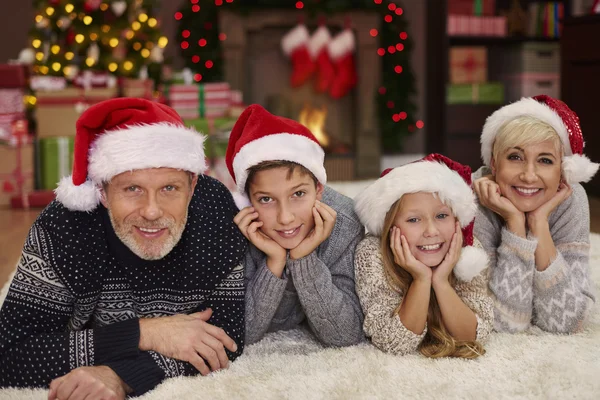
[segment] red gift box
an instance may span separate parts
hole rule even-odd
[[[29,76],[29,70],[27,66],[21,65],[0,64],[0,88],[25,88],[28,86]]]
[[[495,15],[495,8],[496,4],[495,0],[448,0],[448,13],[456,15],[470,15],[491,16]]]
[[[487,82],[487,47],[452,47],[450,50],[450,80],[452,84],[479,83]]]

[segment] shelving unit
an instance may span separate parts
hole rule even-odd
[[[526,43],[560,43],[560,39],[556,38],[514,36],[510,37],[472,36],[447,36],[447,21],[448,9],[446,0],[427,0],[426,11],[427,30],[426,49],[428,62],[426,72],[426,116],[428,125],[426,145],[426,151],[442,153],[469,166],[474,170],[481,166],[480,149],[480,133],[487,117],[502,105],[470,104],[446,104],[446,86],[449,81],[449,48],[456,46],[484,46],[488,48],[488,69],[490,81],[497,80],[502,73],[496,63],[490,63],[491,54],[500,55],[511,46],[517,46]],[[512,0],[496,0],[496,9],[508,9]],[[561,0],[564,4],[565,14],[569,14],[571,0]],[[526,11],[528,4],[540,0],[521,0],[522,5]]]

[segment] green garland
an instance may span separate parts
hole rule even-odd
[[[414,76],[410,61],[413,45],[411,36],[408,30],[408,17],[403,14],[399,16],[387,7],[392,3],[401,8],[401,1],[382,0],[378,4],[373,0],[303,0],[301,12],[308,16],[329,15],[347,12],[353,10],[367,10],[379,12],[382,19],[379,29],[380,47],[386,50],[382,60],[382,81],[378,93],[374,93],[378,106],[379,123],[382,135],[382,150],[386,153],[395,153],[401,151],[403,139],[415,129],[415,120],[416,106],[413,99],[416,93]],[[223,60],[220,44],[218,20],[218,9],[225,9],[247,15],[253,11],[264,9],[296,9],[297,0],[222,0],[220,7],[214,0],[194,2],[187,0],[180,9],[178,37],[188,42],[189,47],[185,48],[180,47],[185,66],[202,76],[202,82],[223,81]],[[399,43],[404,46],[403,50],[390,53],[386,49]],[[197,42],[201,39],[206,39],[206,44],[201,48]],[[408,37],[404,40],[399,37],[401,32],[407,32]],[[389,14],[393,21],[389,23],[383,20]],[[396,66],[402,66],[402,73],[396,73]]]

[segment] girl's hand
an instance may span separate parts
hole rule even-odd
[[[431,282],[432,274],[432,270],[414,257],[407,242],[405,237],[401,234],[400,229],[395,226],[391,228],[390,241],[390,245],[394,258],[394,262],[410,273],[414,281],[427,281]]]
[[[449,277],[458,261],[462,250],[463,238],[462,232],[459,221],[456,221],[455,228],[455,233],[454,233],[450,244],[449,249],[440,265],[433,270],[432,283],[433,286],[449,283]]]

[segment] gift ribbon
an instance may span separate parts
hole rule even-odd
[[[476,104],[479,103],[480,95],[480,91],[479,89],[480,85],[478,84],[472,84],[472,102]]]
[[[58,166],[59,178],[61,179],[66,176],[70,175],[70,145],[70,138],[64,137],[57,138],[58,154]]]
[[[199,87],[198,93],[199,95],[199,116],[201,117],[205,117],[206,110],[205,97],[205,89],[204,85],[198,85]]]
[[[483,13],[483,1],[485,0],[474,0],[473,3],[474,8],[473,10],[473,14],[477,16],[481,16]]]

